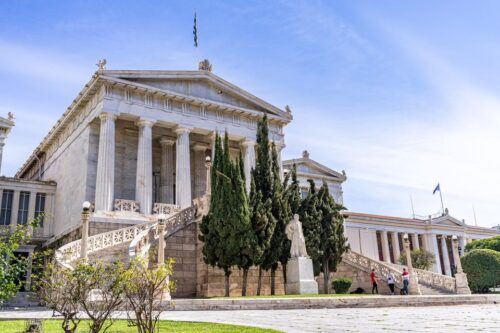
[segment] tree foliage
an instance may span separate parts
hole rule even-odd
[[[461,263],[464,271],[467,275],[470,289],[474,292],[488,292],[490,288],[496,287],[500,285],[500,252],[488,249],[475,249],[465,254],[461,259]]]
[[[226,296],[229,296],[229,279],[232,266],[250,267],[253,257],[250,252],[254,249],[252,243],[253,239],[250,221],[250,214],[244,179],[242,172],[241,160],[236,163],[231,162],[229,148],[229,140],[226,132],[223,145],[220,136],[216,135],[214,162],[212,168],[211,200],[208,214],[202,219],[200,240],[204,242],[202,251],[205,263],[223,269],[225,273]]]
[[[412,266],[417,269],[427,270],[431,268],[431,267],[435,262],[435,255],[432,253],[423,249],[416,249],[411,252],[411,258]],[[399,256],[398,262],[402,265],[407,265],[407,257],[405,251]]]
[[[475,249],[488,249],[500,252],[500,235],[493,237],[484,239],[476,240],[471,242],[466,245],[465,250],[467,252],[471,251]]]

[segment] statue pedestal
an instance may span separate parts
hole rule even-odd
[[[314,278],[313,266],[311,258],[301,257],[296,257],[290,259],[287,264],[287,268],[286,269],[287,273],[286,294],[318,294],[318,285]]]
[[[455,275],[456,289],[456,293],[459,294],[471,294],[471,292],[469,288],[468,283],[467,275],[464,273],[456,273]]]

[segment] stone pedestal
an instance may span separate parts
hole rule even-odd
[[[287,264],[287,273],[286,294],[318,294],[318,287],[317,283],[314,279],[314,276],[312,260],[310,258],[302,257],[296,257],[290,259]]]
[[[457,273],[455,274],[456,288],[456,293],[459,294],[471,294],[470,287],[469,289],[467,275],[464,273]]]

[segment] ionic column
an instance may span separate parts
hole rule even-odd
[[[466,242],[465,243],[465,238],[463,236],[459,236],[458,239],[458,246],[460,247],[459,254],[460,257],[464,255]]]
[[[246,189],[248,193],[250,192],[251,176],[251,171],[255,166],[255,141],[247,139],[241,143],[243,150],[243,158],[245,177],[245,181]]]
[[[5,147],[4,138],[6,137],[0,136],[0,173],[1,171],[2,160],[3,150],[4,145]]]
[[[98,155],[96,180],[95,201],[95,209],[98,211],[113,211],[114,191],[114,181],[115,159],[115,123],[116,115],[109,113],[101,113],[99,117],[101,121],[100,128]]]
[[[381,240],[382,246],[383,260],[390,263],[391,262],[390,258],[389,245],[387,234],[387,231],[381,231]]]
[[[160,181],[160,198],[162,203],[174,204],[174,190],[173,192],[174,184],[174,171],[175,167],[174,165],[173,146],[176,141],[164,137],[160,139],[161,151],[161,158]]]
[[[206,175],[205,158],[207,146],[200,144],[196,144],[193,146],[194,154],[194,198],[200,197],[204,195],[206,188]]]
[[[413,248],[415,250],[420,249],[419,243],[418,234],[414,233],[412,235],[411,233]]]
[[[430,251],[430,248],[428,239],[427,234],[422,234],[422,239],[421,237],[422,242],[421,247],[422,248],[427,251]]]
[[[443,264],[445,272],[445,275],[451,276],[451,265],[450,263],[448,251],[446,239],[447,237],[443,235],[440,239],[441,243],[441,247],[443,260]]]
[[[175,131],[177,135],[176,150],[176,204],[183,208],[191,206],[191,183],[190,160],[190,155],[189,134],[192,128],[183,127],[179,126]]]
[[[139,128],[139,136],[137,154],[136,188],[136,199],[139,203],[140,207],[140,212],[143,214],[151,214],[153,202],[152,160],[152,129],[154,122],[149,120],[145,120],[141,119],[136,123]]]
[[[393,252],[394,259],[395,263],[397,263],[400,256],[399,237],[399,236],[398,232],[392,232],[392,237],[391,237]]]
[[[435,258],[435,262],[433,265],[433,271],[437,273],[442,274],[441,267],[441,263],[439,253],[439,247],[437,237],[437,235],[433,234],[429,234],[427,235],[429,242],[429,251],[434,254]]]

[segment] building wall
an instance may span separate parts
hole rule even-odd
[[[352,250],[373,259],[377,260],[379,259],[378,254],[377,236],[375,230],[366,229],[358,228],[346,227],[346,234],[350,245]]]

